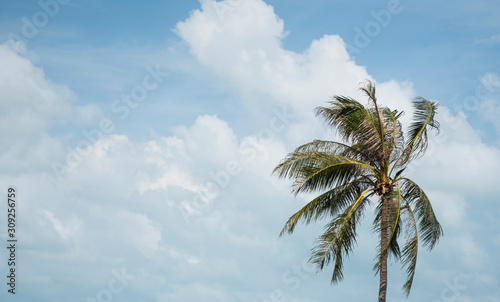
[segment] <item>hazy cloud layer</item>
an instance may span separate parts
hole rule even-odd
[[[283,48],[284,23],[269,4],[256,0],[214,2],[207,0],[185,20],[177,24],[175,31],[199,64],[195,68],[212,73],[217,82],[236,92],[238,99],[255,119],[244,135],[236,131],[231,122],[215,115],[200,115],[191,124],[181,124],[172,129],[172,135],[136,141],[120,131],[106,134],[85,146],[68,148],[49,129],[69,123],[97,126],[103,115],[96,105],[80,106],[70,87],[53,83],[31,57],[16,52],[5,44],[0,46],[0,69],[1,135],[7,142],[0,150],[1,182],[14,184],[20,189],[23,245],[22,290],[20,295],[28,300],[36,296],[41,301],[80,301],[97,296],[123,268],[130,275],[116,301],[263,301],[283,296],[288,301],[323,301],[335,295],[339,300],[364,301],[373,295],[377,281],[370,270],[375,252],[369,226],[364,225],[355,254],[346,264],[346,280],[339,286],[329,287],[330,269],[318,274],[305,263],[315,236],[319,234],[320,226],[299,227],[296,237],[277,240],[278,234],[287,218],[307,200],[308,196],[294,198],[288,195],[289,182],[276,180],[269,174],[284,155],[298,145],[316,138],[334,138],[335,134],[314,118],[313,107],[325,105],[332,93],[353,96],[364,102],[356,87],[365,80],[376,81],[381,104],[406,111],[404,122],[410,122],[412,99],[418,95],[411,82],[379,81],[349,56],[342,38],[333,34],[313,41],[305,52],[297,53]],[[500,150],[482,141],[480,133],[467,121],[467,112],[453,113],[443,105],[438,116],[443,132],[432,140],[428,155],[407,171],[429,194],[445,230],[445,236],[432,254],[421,251],[414,292],[408,301],[438,300],[450,281],[462,284],[458,301],[498,301],[499,266],[495,261],[500,242],[496,227],[500,223],[493,193],[498,181]],[[497,92],[479,104],[486,119],[500,128],[494,117],[499,108]],[[399,267],[391,268],[389,300],[402,301]],[[78,163],[56,176],[54,161],[64,164],[69,153],[80,156]],[[2,260],[0,268],[4,272],[7,266]],[[490,81],[487,87],[497,87]]]

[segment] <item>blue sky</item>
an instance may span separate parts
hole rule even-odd
[[[144,301],[365,301],[376,297],[378,280],[371,269],[375,255],[376,236],[372,236],[369,213],[359,232],[358,244],[345,266],[345,279],[340,285],[330,286],[330,267],[318,273],[306,262],[316,237],[321,234],[322,224],[299,227],[294,235],[277,239],[285,220],[312,197],[289,195],[290,183],[270,176],[272,169],[292,148],[316,138],[335,139],[335,134],[313,116],[313,108],[325,104],[332,95],[349,95],[364,101],[356,87],[367,78],[377,83],[379,102],[406,111],[403,122],[411,121],[411,99],[420,96],[440,102],[441,135],[432,138],[428,154],[407,171],[428,193],[446,234],[431,254],[421,248],[412,294],[406,300],[401,291],[404,276],[397,262],[390,267],[388,301],[500,301],[498,255],[500,248],[500,209],[496,192],[500,163],[500,67],[498,59],[500,48],[500,4],[496,1],[321,1],[272,0],[178,1],[85,1],[43,1],[0,2],[0,134],[4,141],[0,150],[0,183],[19,188],[18,292],[14,298],[3,281],[0,294],[2,301]],[[0,272],[7,272],[7,249],[1,248]],[[6,242],[6,227],[1,224],[0,241]]]

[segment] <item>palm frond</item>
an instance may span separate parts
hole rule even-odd
[[[322,194],[308,203],[292,216],[289,219],[286,223],[280,234],[282,236],[287,233],[289,234],[293,233],[295,227],[300,220],[303,220],[306,225],[313,221],[329,216],[333,217],[338,214],[338,212],[343,210],[347,205],[352,204],[361,193],[369,185],[361,179],[359,179],[344,185],[337,187]]]
[[[370,158],[374,158],[374,161],[379,162],[383,157],[383,147],[384,141],[383,136],[380,132],[380,128],[377,124],[376,115],[357,101],[351,98],[340,96],[334,96],[330,103],[330,107],[320,107],[316,108],[316,115],[323,117],[326,122],[337,130],[343,140],[354,145],[358,144],[365,154],[370,154]]]
[[[407,279],[403,286],[403,290],[407,297],[409,295],[412,285],[416,269],[417,258],[418,254],[418,236],[417,223],[415,217],[411,208],[409,204],[406,204],[402,209],[402,213],[407,214],[403,216],[405,217],[406,233],[407,240],[403,249],[401,256],[403,267],[407,266],[406,267]]]
[[[365,85],[360,87],[360,90],[366,94],[373,105],[373,109],[369,110],[372,114],[372,120],[374,121],[374,125],[377,129],[378,134],[381,142],[382,149],[385,150],[386,148],[384,145],[386,144],[385,133],[386,128],[384,124],[382,115],[377,103],[376,92],[375,84],[368,80],[365,83]]]
[[[363,162],[369,165],[370,158],[365,154],[363,152],[359,145],[350,146],[346,144],[341,143],[332,141],[318,140],[313,141],[302,145],[295,149],[294,153],[299,153],[306,152],[310,151],[323,152],[353,159],[357,161]]]
[[[442,234],[442,229],[437,219],[427,196],[417,184],[402,175],[409,163],[423,154],[429,144],[428,131],[439,130],[439,124],[435,119],[438,104],[419,97],[413,101],[414,111],[413,120],[408,129],[408,133],[404,135],[399,117],[404,113],[377,104],[375,84],[368,81],[359,89],[370,99],[366,106],[351,98],[344,96],[333,96],[328,106],[316,108],[316,115],[322,117],[328,125],[335,129],[341,138],[341,142],[322,140],[316,140],[298,147],[284,158],[272,172],[280,178],[289,178],[293,180],[292,192],[296,195],[302,192],[317,192],[321,193],[289,218],[279,235],[292,234],[299,221],[307,224],[325,218],[329,219],[324,232],[318,239],[309,261],[315,264],[320,270],[333,261],[332,283],[336,283],[343,279],[343,259],[350,254],[356,242],[356,227],[371,196],[377,195],[380,199],[377,206],[373,226],[380,239],[374,269],[380,276],[380,297],[385,299],[386,274],[389,257],[402,262],[407,277],[402,289],[408,297],[413,283],[419,246],[419,241],[430,250],[435,246]],[[398,239],[403,231],[407,231],[405,245],[400,247]]]
[[[343,279],[343,257],[348,255],[351,252],[356,241],[356,228],[358,220],[362,215],[366,204],[369,202],[365,195],[372,190],[365,190],[354,203],[345,210],[343,214],[338,215],[337,218],[327,225],[325,233],[317,239],[318,244],[313,250],[310,262],[317,265],[319,269],[322,269],[332,261],[334,262],[334,268],[332,276],[332,283],[337,283]]]
[[[418,185],[408,178],[402,178],[402,193],[403,197],[413,208],[417,218],[419,229],[419,233],[421,233],[424,246],[427,246],[430,251],[433,248],[443,234],[442,228],[436,217],[431,204],[426,194]]]
[[[434,119],[438,105],[437,103],[429,101],[423,98],[418,98],[413,101],[414,111],[412,124],[408,127],[408,137],[405,149],[397,160],[397,165],[401,167],[405,166],[408,162],[417,158],[427,149],[428,143],[428,130],[433,129],[439,132],[439,123]]]
[[[390,200],[394,202],[389,203],[389,211],[388,216],[389,228],[390,236],[388,242],[388,246],[385,251],[391,251],[390,255],[394,256],[397,260],[400,256],[400,251],[399,246],[397,242],[397,239],[399,236],[401,228],[400,227],[401,200],[401,193],[400,189],[396,184],[397,191],[392,191],[396,194],[396,198],[390,198]]]
[[[360,86],[359,90],[365,93],[372,102],[372,104],[375,106],[373,107],[377,107],[376,90],[375,85],[372,81],[368,80],[366,81],[365,81],[364,85]]]
[[[320,190],[330,189],[350,182],[358,176],[365,175],[374,168],[364,163],[359,162],[349,158],[324,152],[308,151],[307,152],[291,153],[274,169],[273,173],[277,173],[279,177],[286,178],[286,177],[295,179],[292,191],[296,194],[303,192],[310,192]]]
[[[386,130],[386,148],[385,157],[387,161],[387,166],[391,163],[395,162],[399,157],[405,148],[404,143],[404,138],[402,129],[402,125],[398,119],[404,112],[392,111],[388,108],[384,108],[383,112],[384,120],[384,127]]]

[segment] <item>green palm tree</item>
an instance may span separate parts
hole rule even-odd
[[[343,280],[343,258],[351,252],[356,241],[356,228],[367,206],[376,200],[376,211],[373,223],[375,231],[379,234],[380,244],[377,248],[377,255],[374,270],[380,275],[379,302],[386,302],[388,256],[392,256],[406,268],[407,279],[402,289],[407,297],[410,292],[415,272],[419,242],[430,250],[434,247],[442,233],[442,229],[435,215],[429,199],[422,189],[413,181],[403,176],[404,171],[411,161],[421,156],[428,146],[428,131],[432,129],[439,131],[439,123],[434,119],[438,104],[419,97],[413,101],[414,108],[413,121],[406,132],[408,137],[405,141],[399,119],[403,112],[378,106],[375,94],[375,85],[368,81],[360,90],[368,96],[369,103],[366,107],[352,98],[341,96],[334,96],[327,107],[316,107],[316,115],[324,118],[328,125],[336,129],[344,142],[316,140],[301,146],[291,153],[272,172],[280,177],[293,179],[292,192],[296,195],[302,192],[317,192],[321,193],[291,217],[286,223],[280,235],[293,233],[297,223],[301,220],[308,224],[323,218],[329,218],[325,231],[317,240],[317,244],[312,250],[310,261],[322,269],[330,263],[334,263],[333,267],[332,284]],[[404,246],[401,250],[398,238],[404,231],[406,235]]]

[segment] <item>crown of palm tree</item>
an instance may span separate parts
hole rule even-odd
[[[430,250],[434,247],[442,233],[442,229],[435,215],[428,197],[416,183],[403,176],[405,168],[414,160],[422,155],[428,146],[428,131],[433,129],[439,131],[439,123],[434,119],[438,104],[419,97],[413,101],[414,108],[413,121],[408,129],[406,141],[399,118],[403,112],[379,106],[375,94],[375,85],[368,81],[361,89],[368,97],[370,103],[366,107],[354,99],[343,96],[334,96],[327,107],[316,107],[316,115],[321,117],[340,134],[342,142],[315,140],[299,147],[285,158],[273,171],[278,177],[293,179],[292,192],[296,195],[302,192],[320,192],[321,194],[308,203],[287,221],[280,235],[293,233],[297,223],[302,220],[307,224],[325,218],[330,219],[325,227],[325,232],[317,239],[317,244],[313,249],[310,261],[322,269],[332,261],[334,264],[332,282],[336,283],[342,280],[343,258],[351,252],[356,241],[356,227],[366,208],[376,196],[377,204],[373,226],[381,238],[374,269],[381,275],[381,285],[379,293],[379,301],[385,301],[385,295],[387,279],[387,260],[388,254],[401,261],[407,272],[407,279],[402,288],[407,296],[410,292],[415,272],[419,241]],[[401,251],[398,239],[404,228],[406,235],[404,246]]]

